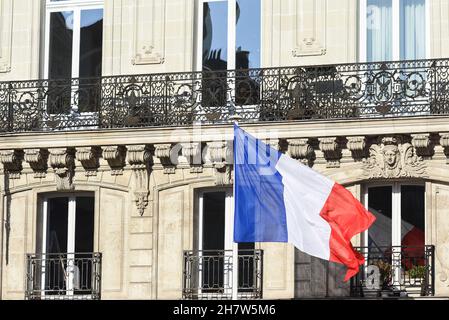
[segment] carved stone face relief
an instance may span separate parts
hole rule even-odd
[[[384,137],[379,140],[377,144],[373,144],[369,149],[369,158],[365,160],[363,166],[364,172],[364,176],[368,178],[389,178],[412,177],[425,177],[425,165],[421,157],[418,157],[412,144],[408,143],[402,143],[401,137]]]

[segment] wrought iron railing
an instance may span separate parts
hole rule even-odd
[[[361,247],[355,248],[365,257],[366,263],[360,267],[360,271],[356,276],[351,279],[351,296],[378,297],[407,296],[430,296],[434,295],[434,251],[435,249],[433,245],[428,245],[424,246],[370,247]]]
[[[33,300],[37,299],[54,300],[98,300],[101,296],[101,253],[65,253],[61,254],[27,254],[26,299]]]
[[[232,250],[203,250],[201,251],[185,251],[184,256],[183,279],[183,299],[232,299],[233,289],[233,267],[234,259]],[[257,299],[262,298],[263,250],[239,250],[238,257],[238,282],[237,297],[240,299]]]
[[[61,130],[159,126],[180,126],[198,123],[228,123],[232,115],[237,114],[242,117],[242,122],[277,121],[315,119],[336,119],[449,114],[449,59],[407,61],[288,67],[240,70],[113,76],[97,78],[0,82],[0,132],[48,131]]]

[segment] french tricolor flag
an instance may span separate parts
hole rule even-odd
[[[369,228],[376,218],[342,186],[273,148],[245,132],[235,123],[234,128],[234,169],[235,197],[234,242],[289,242],[300,250],[310,255],[346,265],[348,269],[344,280],[346,281],[359,272],[359,265],[364,264],[364,258],[352,246],[350,241],[353,236]]]

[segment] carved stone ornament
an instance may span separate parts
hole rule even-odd
[[[49,149],[50,155],[50,165],[53,169],[55,174],[57,184],[56,189],[59,191],[68,191],[74,189],[73,182],[74,171],[75,165],[74,161],[75,157],[75,150],[72,148],[56,148],[52,149]]]
[[[102,154],[103,158],[107,161],[111,169],[111,175],[115,176],[118,175],[122,175],[123,173],[123,168],[125,167],[126,151],[126,147],[124,146],[105,146],[107,147],[103,147],[103,151]]]
[[[425,165],[421,158],[416,153],[415,149],[411,143],[402,143],[402,138],[398,136],[396,137],[384,137],[379,139],[378,144],[373,144],[369,149],[369,157],[363,162],[364,176],[367,178],[392,178],[415,177],[425,177],[426,171]]]
[[[32,169],[34,173],[34,177],[37,178],[45,178],[48,167],[48,158],[49,154],[48,150],[44,149],[25,149],[24,152],[24,157],[25,161],[29,164]]]
[[[85,170],[85,176],[96,176],[99,166],[99,160],[101,153],[101,148],[97,147],[80,147],[76,149],[76,159],[81,162],[82,165]]]
[[[175,173],[177,158],[177,153],[175,156],[174,152],[177,151],[172,149],[172,144],[156,144],[155,147],[155,157],[159,158],[160,161],[163,167],[163,169],[164,173],[169,174],[173,174]],[[171,160],[175,158],[176,158],[176,163]]]
[[[350,136],[352,137],[347,137],[347,149],[351,151],[352,156],[354,160],[359,161],[360,161],[367,157],[366,139],[365,136]]]
[[[149,170],[151,158],[151,150],[149,146],[145,145],[132,145],[127,147],[128,153],[128,162],[131,166],[133,172],[134,180],[133,188],[134,192],[134,201],[135,201],[138,213],[142,216],[143,215],[148,204],[149,186]]]
[[[217,186],[227,185],[232,183],[232,177],[231,172],[229,164],[231,157],[230,149],[231,151],[232,147],[228,146],[228,142],[224,141],[216,141],[214,142],[208,142],[209,153],[213,166],[216,170],[216,180],[215,182]]]
[[[201,143],[197,142],[193,143],[182,143],[181,145],[182,149],[181,150],[182,154],[187,160],[190,166],[190,172],[193,173],[199,173],[203,172],[201,148]]]
[[[0,163],[2,163],[3,164],[5,173],[7,173],[10,179],[19,179],[22,169],[23,151],[21,150],[0,150]]]
[[[415,148],[416,154],[424,158],[429,158],[433,155],[434,151],[434,143],[433,143],[431,135],[427,133],[428,134],[412,134],[412,144]]]
[[[308,138],[302,138],[298,139],[287,139],[288,145],[288,152],[291,157],[298,160],[303,164],[308,166],[312,166],[315,159],[315,153],[313,147],[312,147]]]
[[[322,151],[327,162],[326,168],[339,168],[340,166],[340,160],[342,155],[341,152],[341,147],[337,137],[325,137],[323,138],[319,138],[319,147],[321,151]]]
[[[441,133],[440,136],[440,145],[443,147],[444,153],[446,157],[446,163],[449,164],[449,133]]]

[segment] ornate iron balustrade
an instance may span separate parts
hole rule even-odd
[[[180,126],[198,123],[227,123],[232,115],[237,114],[242,117],[242,122],[276,121],[316,119],[337,119],[427,115],[449,115],[449,59],[407,61],[290,67],[238,70],[115,76],[95,78],[0,82],[0,132],[16,132],[160,126]]]
[[[360,247],[356,248],[366,259],[365,265],[360,267],[360,272],[350,280],[351,296],[379,297],[400,296],[434,296],[434,246],[430,245],[413,247],[409,246],[385,247]]]
[[[27,260],[26,299],[33,300],[98,300],[101,296],[101,253],[65,253],[61,254],[27,254]]]
[[[184,251],[183,280],[183,299],[232,299],[233,259],[232,250],[205,250],[201,251]],[[263,250],[239,250],[238,257],[238,299],[258,299],[262,298],[262,284]]]

